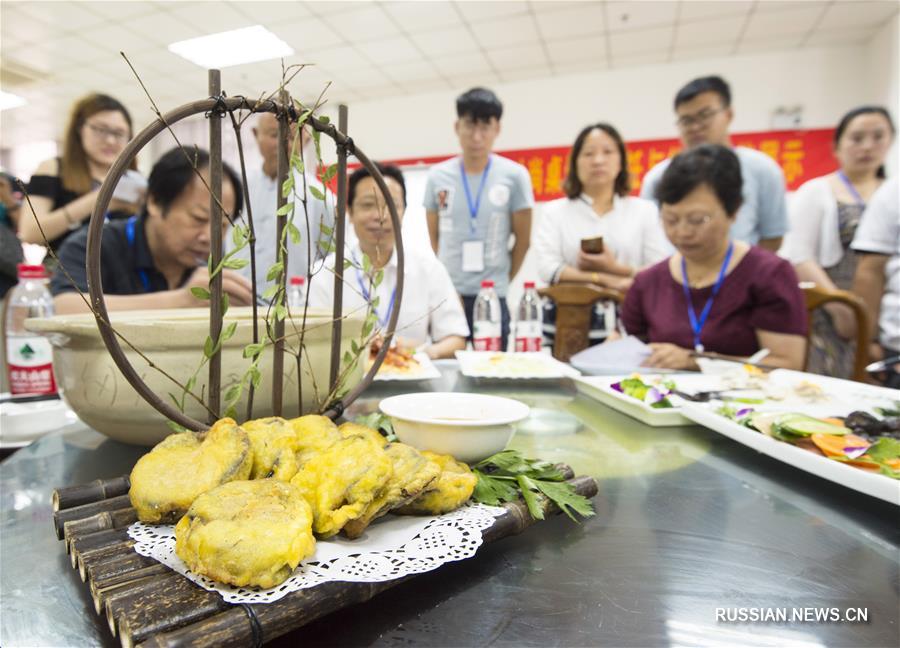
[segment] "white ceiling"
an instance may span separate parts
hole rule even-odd
[[[163,111],[205,95],[206,71],[167,51],[167,45],[178,40],[262,23],[297,51],[286,63],[314,63],[292,83],[292,93],[310,102],[331,81],[328,97],[331,103],[440,90],[460,90],[471,86],[702,57],[730,56],[767,50],[857,44],[867,41],[900,6],[897,0],[785,1],[781,0],[557,1],[259,2],[112,2],[90,1],[48,2],[3,0],[0,4],[0,57],[3,89],[27,97],[28,105],[0,113],[0,139],[3,147],[57,138],[72,100],[92,89],[114,95],[130,108],[139,127],[153,119],[147,99],[118,52],[124,51]],[[281,75],[279,60],[223,69],[223,85],[228,93],[257,96],[276,87]]]

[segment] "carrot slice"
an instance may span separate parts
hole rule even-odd
[[[840,418],[834,417],[825,418],[821,419],[823,421],[841,427],[845,427],[844,420]]]
[[[833,457],[845,457],[844,448],[851,447],[864,447],[870,444],[864,439],[854,434],[841,435],[813,434],[810,438],[813,442],[826,456]]]

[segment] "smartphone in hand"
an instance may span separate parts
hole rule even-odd
[[[148,184],[147,180],[139,173],[133,170],[127,170],[119,180],[113,193],[113,198],[126,202],[136,204],[140,202],[146,192]]]
[[[599,236],[597,237],[581,239],[581,250],[586,253],[595,254],[602,254],[604,250],[603,237]]]

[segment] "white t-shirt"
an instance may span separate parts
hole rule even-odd
[[[437,342],[452,334],[467,338],[469,330],[461,302],[446,269],[429,248],[417,249],[405,246],[403,292],[395,335],[416,346],[430,342]],[[369,302],[364,295],[372,291],[365,274],[356,267],[348,267],[344,273],[343,314],[366,314]],[[309,287],[309,302],[311,307],[331,309],[333,305],[335,256],[331,254],[325,261],[325,268],[316,274]],[[379,298],[379,305],[376,312],[381,326],[387,326],[396,285],[397,271],[397,257],[395,251],[384,268],[383,280],[370,299]],[[346,259],[356,259],[357,266],[361,265],[363,254],[358,244],[347,247]]]
[[[838,216],[838,204],[829,182],[829,176],[821,176],[808,181],[801,186],[792,197],[789,208],[790,228],[778,253],[796,265],[808,261],[813,261],[823,268],[831,268],[839,263],[845,252],[840,239]]]
[[[614,197],[612,211],[599,216],[593,209],[591,197],[583,195],[575,199],[563,198],[548,203],[543,207],[538,229],[533,242],[537,263],[538,276],[548,284],[555,283],[563,266],[577,267],[577,259],[582,239],[603,236],[604,246],[612,251],[618,261],[639,269],[668,257],[674,251],[665,236],[655,203],[636,197]]]
[[[276,178],[271,178],[260,168],[248,173],[249,202],[251,207],[256,238],[256,261],[257,293],[262,295],[270,283],[266,278],[269,269],[277,260],[276,229],[276,215],[279,190]],[[301,233],[300,244],[294,244],[289,234],[287,235],[288,267],[287,276],[307,276],[307,258],[309,248],[313,251],[313,261],[324,259],[327,252],[327,237],[321,236],[321,225],[334,228],[334,203],[332,194],[326,191],[324,203],[310,195],[307,202],[309,218],[309,238],[312,243],[308,247],[305,213],[301,202],[297,202],[292,222]],[[250,249],[249,244],[235,254],[235,258],[250,259]],[[321,181],[307,173],[306,178],[307,187],[314,184],[321,192]],[[298,194],[302,194],[303,176],[299,175],[294,177]],[[246,278],[251,279],[251,268],[249,264],[239,271]],[[226,246],[229,251],[235,246],[229,235]]]
[[[862,216],[851,246],[856,251],[882,254],[890,256],[885,269],[885,291],[881,302],[879,322],[879,340],[882,346],[895,351],[900,350],[900,181],[895,177],[884,182],[872,197]]]

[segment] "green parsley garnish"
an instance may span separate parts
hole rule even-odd
[[[478,480],[472,497],[478,502],[490,505],[494,505],[517,500],[521,495],[534,519],[543,520],[544,516],[540,499],[546,498],[553,502],[568,516],[574,521],[578,521],[573,512],[585,517],[595,515],[590,500],[576,493],[571,485],[565,481],[563,473],[551,463],[523,457],[518,451],[507,449],[488,458],[474,465],[472,469]]]
[[[367,415],[356,417],[353,422],[378,431],[386,437],[387,442],[394,442],[398,440],[394,433],[392,423],[389,417],[380,412],[373,412]]]

